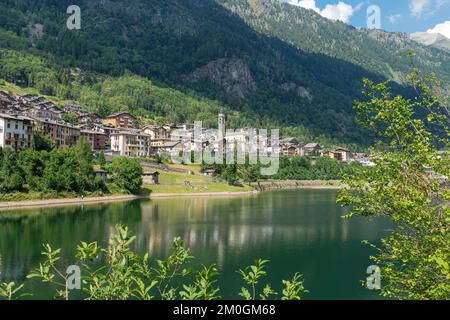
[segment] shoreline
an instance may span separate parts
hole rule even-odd
[[[317,190],[337,190],[341,188],[341,186],[323,185],[296,185],[298,186],[268,188],[261,191],[256,190],[231,192],[215,192],[193,193],[158,193],[146,195],[121,195],[97,197],[71,198],[54,199],[34,200],[10,201],[0,202],[0,212],[21,209],[32,209],[52,207],[58,207],[73,206],[83,204],[110,203],[116,202],[140,200],[146,200],[171,198],[207,197],[226,197],[233,196],[256,195],[265,192],[270,192],[280,190],[308,189]]]
[[[266,187],[262,190],[259,192],[283,191],[281,190],[340,190],[345,186],[324,185],[309,185],[311,186],[305,185],[300,185],[298,186],[270,186]]]
[[[6,202],[0,202],[0,212],[5,211],[21,209],[30,209],[52,207],[58,207],[73,206],[83,204],[93,204],[108,203],[139,200],[147,200],[169,198],[177,198],[182,197],[186,198],[193,197],[218,197],[239,196],[257,194],[260,192],[253,190],[252,191],[234,192],[220,192],[198,193],[166,193],[143,195],[126,195],[110,196],[96,197],[74,198],[51,199],[37,200],[14,201]]]

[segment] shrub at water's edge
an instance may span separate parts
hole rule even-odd
[[[37,136],[36,150],[26,150],[18,152],[8,148],[0,149],[0,201],[14,201],[47,199],[70,198],[85,196],[100,196],[118,194],[137,194],[141,191],[142,181],[142,168],[137,160],[130,159],[123,157],[117,157],[107,166],[100,155],[97,163],[106,167],[113,183],[107,185],[100,177],[96,176],[94,169],[95,163],[90,143],[84,140],[78,141],[76,145],[72,147],[58,149],[44,137]]]

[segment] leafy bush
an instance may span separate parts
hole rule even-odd
[[[218,269],[215,265],[203,266],[198,269],[193,267],[194,258],[191,254],[190,249],[184,247],[184,242],[179,238],[174,239],[171,254],[164,260],[150,261],[148,252],[143,256],[138,255],[130,249],[136,237],[129,234],[128,228],[121,226],[116,226],[116,233],[111,236],[108,247],[104,248],[99,247],[97,242],[88,243],[82,242],[77,246],[76,255],[77,265],[81,267],[83,293],[83,298],[90,300],[125,300],[129,299],[148,300],[154,299],[169,300],[179,299],[184,300],[213,300],[220,299],[220,290],[217,286]],[[239,295],[248,300],[275,298],[279,297],[284,300],[300,300],[302,296],[306,292],[300,275],[296,274],[292,279],[282,281],[283,289],[281,295],[275,292],[269,283],[264,286],[260,283],[266,275],[265,266],[268,261],[262,260],[257,260],[254,265],[239,271],[245,283]],[[48,284],[57,288],[56,297],[68,300],[72,298],[69,288],[69,277],[62,266],[61,249],[53,249],[50,245],[46,244],[42,253],[45,259],[28,277],[40,279],[44,284]],[[17,286],[13,282],[0,284],[0,297],[9,300],[22,298],[29,293],[22,293],[23,285]]]
[[[277,174],[270,177],[260,175],[260,167],[257,165],[235,165],[210,165],[202,164],[201,170],[203,172],[208,169],[215,169],[218,176],[226,181],[230,184],[235,184],[241,179],[246,182],[254,182],[260,179],[268,179],[266,178],[285,180],[341,180],[345,175],[353,172],[362,166],[357,163],[347,164],[326,157],[318,158],[313,165],[308,157],[295,157],[291,158],[285,157],[280,157],[280,169]]]
[[[53,141],[51,140],[46,136],[38,132],[37,131],[34,135],[34,139],[35,149],[37,151],[48,151],[48,152],[52,151],[55,147],[55,145]]]
[[[53,149],[49,151],[45,151],[26,150],[18,153],[10,149],[0,149],[0,191],[5,193],[24,192],[41,192],[73,193],[81,195],[87,192],[102,191],[106,190],[104,183],[99,179],[95,177],[93,170],[93,156],[90,148],[90,144],[86,141],[80,140],[76,146],[63,149]]]
[[[134,194],[136,194],[140,192],[142,184],[142,180],[143,170],[138,160],[124,157],[116,157],[108,167],[108,172],[110,173],[112,181],[120,188]]]

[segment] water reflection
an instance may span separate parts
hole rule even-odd
[[[305,190],[275,192],[241,197],[221,198],[190,198],[168,199],[61,208],[50,208],[0,214],[0,277],[5,280],[23,281],[26,274],[39,263],[42,243],[49,243],[54,247],[61,247],[64,253],[63,262],[70,264],[73,260],[73,253],[77,243],[81,241],[98,241],[104,245],[118,223],[126,224],[136,235],[135,249],[141,253],[148,252],[154,257],[164,257],[170,252],[172,240],[176,237],[183,238],[196,256],[204,263],[216,263],[224,273],[220,283],[228,293],[235,292],[239,286],[234,270],[259,258],[272,259],[271,274],[278,280],[296,271],[304,272],[311,298],[369,298],[373,296],[358,286],[367,266],[369,252],[360,242],[364,239],[376,242],[389,226],[386,222],[356,219],[346,220],[340,217],[345,213],[335,202],[337,192],[322,190]]]

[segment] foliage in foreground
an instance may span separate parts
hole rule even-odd
[[[373,150],[376,169],[368,171],[358,171],[344,179],[348,187],[342,191],[339,201],[344,205],[351,206],[350,216],[388,216],[398,227],[382,240],[381,247],[377,248],[377,255],[370,258],[382,269],[383,284],[381,290],[383,296],[399,299],[450,299],[450,210],[449,206],[450,194],[446,177],[450,177],[449,146],[449,103],[440,91],[440,83],[433,77],[423,77],[416,71],[409,79],[419,94],[415,101],[391,94],[386,83],[376,84],[366,80],[366,101],[357,103],[356,108],[361,124],[377,133],[380,139],[378,147]]]
[[[117,226],[115,234],[111,237],[107,248],[101,248],[97,242],[89,243],[81,242],[77,247],[76,253],[77,265],[81,267],[81,279],[82,291],[77,291],[86,300],[125,300],[129,299],[144,300],[158,299],[167,300],[210,300],[221,299],[220,290],[217,286],[217,279],[219,272],[215,265],[203,266],[198,270],[192,268],[192,263],[195,259],[191,254],[189,249],[184,247],[184,242],[179,238],[174,239],[172,252],[166,260],[157,260],[152,263],[148,254],[141,256],[132,251],[131,246],[136,236],[131,236],[126,227]],[[262,284],[263,279],[266,275],[265,266],[268,261],[264,260],[257,260],[255,264],[237,272],[242,276],[245,285],[241,289],[240,296],[247,300],[259,299],[263,300],[279,298],[283,300],[300,300],[303,294],[307,292],[304,287],[301,274],[295,274],[291,280],[284,280],[281,294],[275,292],[270,284]],[[61,249],[52,249],[47,243],[42,253],[45,259],[27,278],[38,278],[44,283],[56,288],[55,298],[68,300],[73,298],[74,291],[68,290],[75,280],[65,270],[61,265]],[[30,294],[22,292],[23,286],[12,283],[0,283],[0,298],[9,300],[22,298]]]

